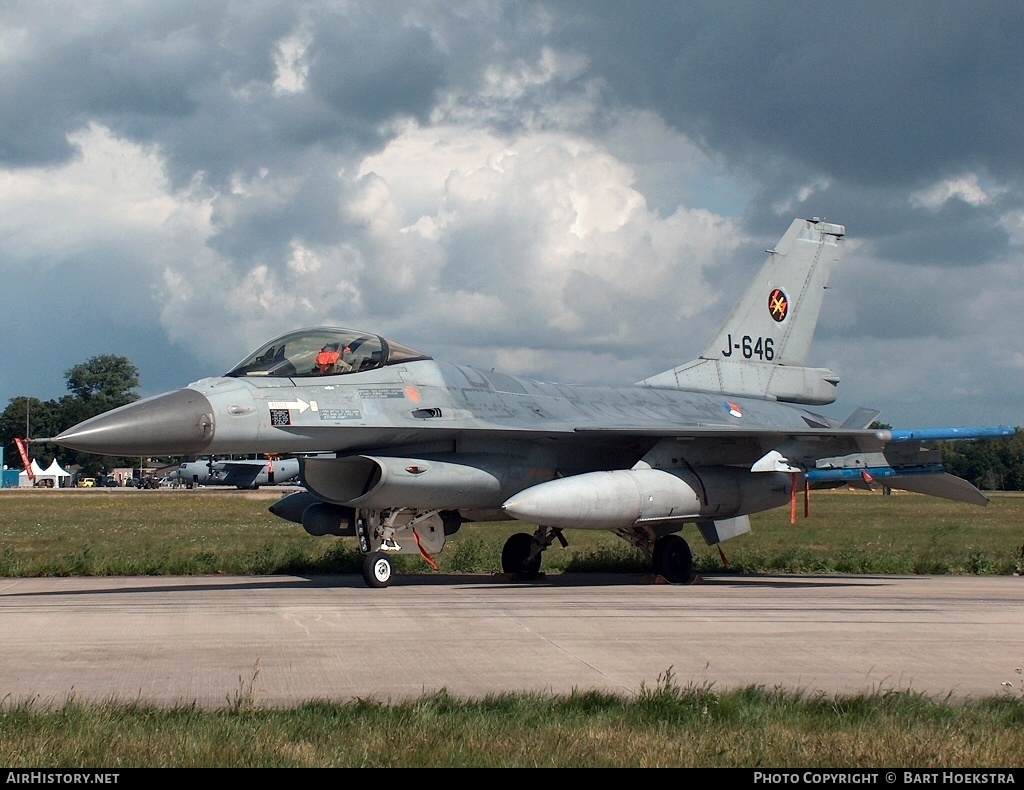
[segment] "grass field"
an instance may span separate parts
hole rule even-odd
[[[1016,768],[1024,755],[1024,676],[990,699],[944,703],[907,691],[851,697],[812,697],[759,687],[723,692],[708,686],[679,688],[669,676],[632,698],[592,693],[549,698],[513,693],[466,703],[438,694],[399,704],[307,702],[291,710],[263,710],[243,693],[222,711],[203,711],[192,705],[166,710],[139,704],[82,705],[73,700],[49,710],[3,698],[0,673],[0,766],[101,768],[158,767],[540,767]],[[360,559],[352,539],[316,538],[267,512],[279,492],[205,489],[196,491],[0,491],[0,577],[89,575],[359,573]],[[986,509],[915,495],[830,492],[813,495],[809,519],[800,511],[794,525],[786,508],[754,517],[752,533],[723,544],[729,565],[690,528],[686,532],[701,572],[771,573],[1020,574],[1024,535],[1024,496],[997,493]],[[613,534],[575,532],[568,549],[552,548],[545,554],[544,571],[637,571],[646,568],[637,554]],[[441,573],[499,572],[502,543],[520,524],[465,525],[437,558]],[[418,557],[401,556],[397,571],[424,573],[430,568]],[[1009,656],[1020,667],[1024,656]]]
[[[268,488],[253,492],[219,489],[148,491],[94,489],[66,491],[0,491],[0,577],[92,575],[359,573],[361,560],[353,539],[308,536],[299,525],[274,517],[267,509],[282,493]],[[914,494],[884,495],[864,492],[822,492],[813,494],[808,518],[801,507],[793,524],[788,507],[752,516],[752,532],[722,544],[727,565],[717,548],[706,546],[694,527],[685,529],[699,572],[766,573],[1019,574],[1024,550],[1024,495],[994,494],[990,506],[982,508]],[[568,532],[569,549],[553,546],[544,554],[544,571],[643,571],[646,567],[640,554],[610,532]],[[441,573],[499,573],[501,548],[509,534],[533,527],[512,522],[464,525],[436,559]],[[397,556],[397,572],[430,572],[429,566],[417,556]]]

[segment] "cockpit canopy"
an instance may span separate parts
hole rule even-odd
[[[338,375],[376,369],[384,366],[432,358],[411,348],[376,335],[340,328],[321,327],[296,331],[276,338],[258,349],[227,373],[227,377],[244,377],[251,376],[296,378],[329,375]]]

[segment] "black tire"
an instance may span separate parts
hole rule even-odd
[[[505,573],[517,575],[523,578],[534,578],[539,574],[541,562],[541,554],[539,553],[527,564],[527,559],[533,547],[533,537],[527,533],[515,533],[508,538],[503,548],[502,555],[502,568]]]
[[[363,578],[369,588],[385,588],[390,584],[394,574],[391,559],[383,552],[372,552],[364,556],[362,571]]]
[[[687,543],[680,535],[666,535],[657,540],[654,547],[652,561],[654,572],[673,584],[691,584],[695,579],[694,564],[691,550]]]

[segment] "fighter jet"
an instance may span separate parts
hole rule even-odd
[[[281,459],[262,459],[218,460],[212,456],[206,459],[182,462],[170,477],[178,480],[189,487],[199,485],[233,486],[239,489],[255,490],[262,485],[279,485],[297,480],[300,474],[299,460],[295,458]]]
[[[989,500],[969,482],[946,473],[927,441],[1012,435],[1012,426],[893,431],[871,428],[879,411],[861,408],[842,421],[808,409],[834,402],[839,377],[829,369],[804,366],[831,271],[839,259],[844,226],[816,219],[795,219],[700,358],[625,386],[575,386],[531,380],[444,362],[382,335],[331,326],[297,330],[267,342],[226,373],[92,417],[51,440],[84,452],[130,456],[247,453],[322,454],[300,458],[300,490],[269,508],[278,516],[301,524],[309,534],[355,537],[364,556],[363,577],[368,587],[383,588],[392,583],[395,553],[420,554],[429,564],[464,522],[519,520],[530,527],[508,538],[501,557],[503,571],[520,579],[539,576],[543,552],[556,542],[565,547],[571,530],[608,530],[642,551],[658,576],[673,584],[695,580],[692,552],[681,532],[694,528],[710,546],[750,531],[749,514],[797,503],[811,489],[870,482],[984,506]],[[672,338],[651,339],[669,346]]]

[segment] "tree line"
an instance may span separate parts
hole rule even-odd
[[[947,472],[967,480],[982,490],[1009,491],[1024,491],[1024,433],[1018,425],[1014,436],[989,439],[954,442],[939,442],[942,463]]]

